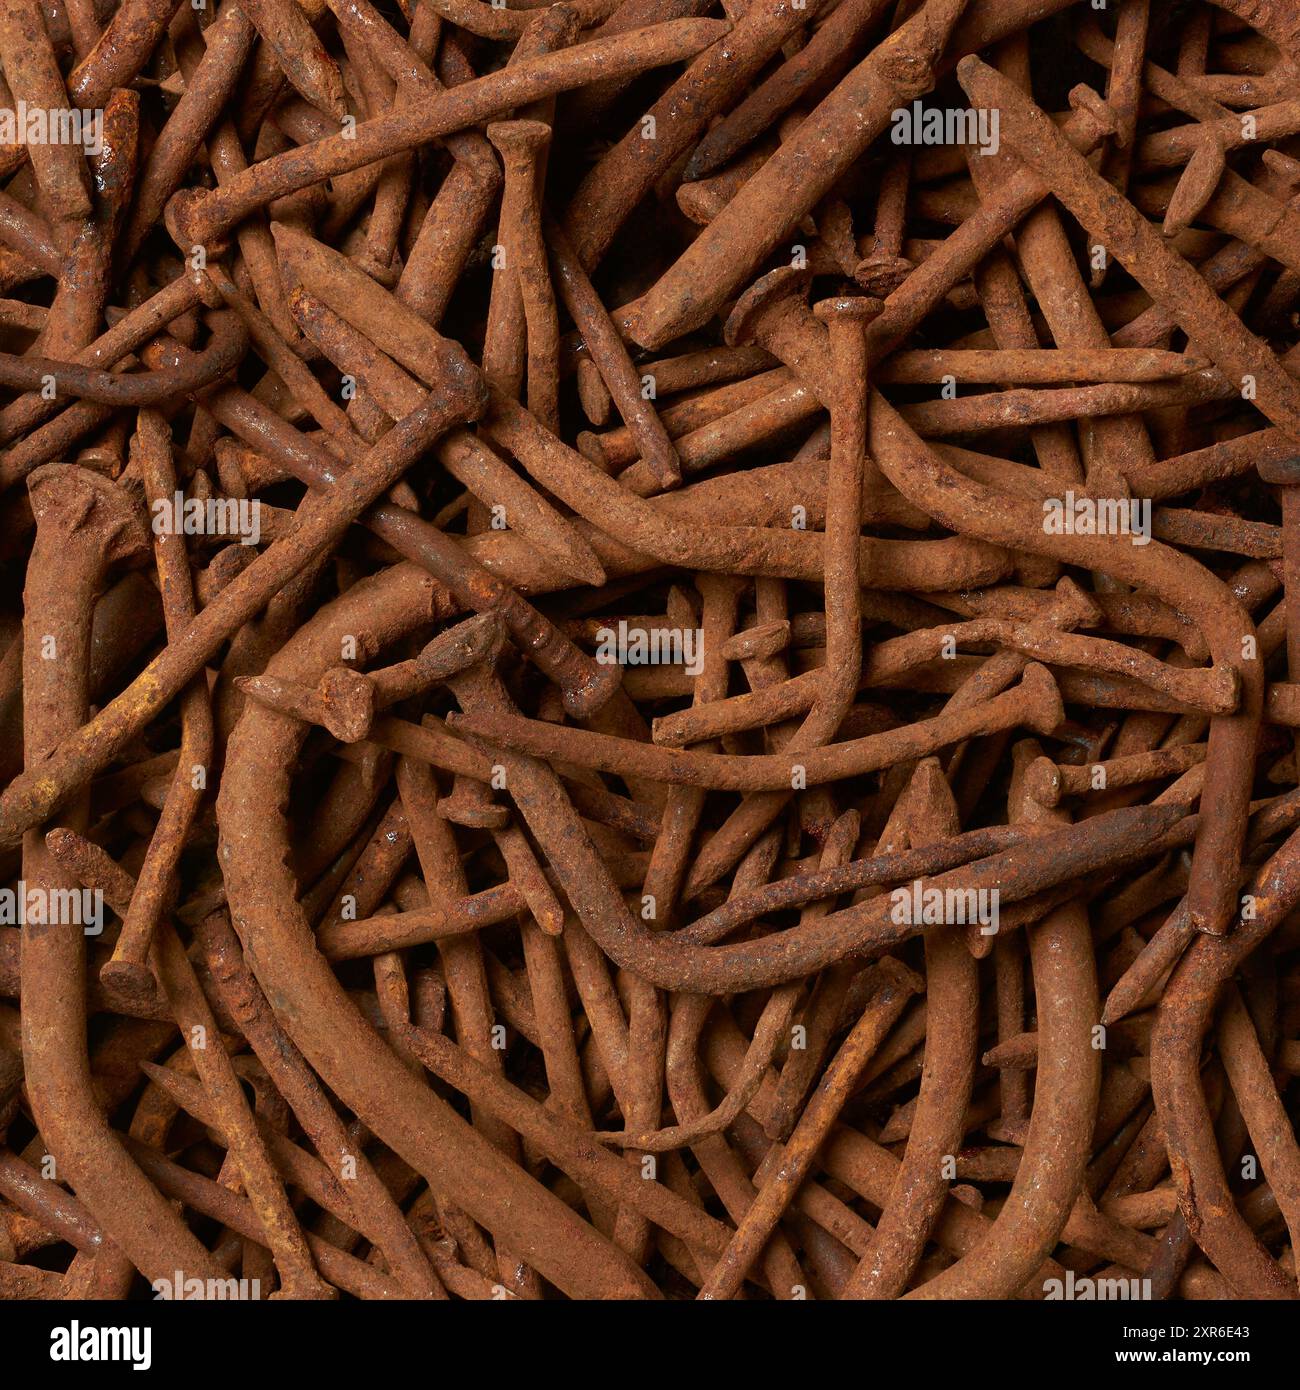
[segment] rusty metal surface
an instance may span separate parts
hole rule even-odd
[[[577,1],[509,7],[469,0],[243,0],[223,6],[0,4],[0,103],[53,117],[0,132],[0,1300],[142,1297],[148,1280],[288,1300],[1046,1300],[1069,1279],[1128,1280],[1153,1299],[1295,1299],[1300,1215],[1300,931],[1300,485],[1299,25],[1285,0],[1081,8],[1059,0]]]

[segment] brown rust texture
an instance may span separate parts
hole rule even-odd
[[[1158,1299],[1296,1299],[1300,1219],[1300,597],[1300,58],[1291,0],[1071,6],[1063,0],[394,0],[0,2],[0,1255],[0,1299],[130,1299],[180,1279],[176,1296],[305,1300],[1046,1300],[1087,1279]]]

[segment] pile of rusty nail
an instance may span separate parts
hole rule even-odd
[[[4,0],[0,15],[0,1298],[1296,1298],[1300,1209],[1300,626],[1285,597],[1300,580],[1300,25],[1293,0],[721,0],[221,0]]]

